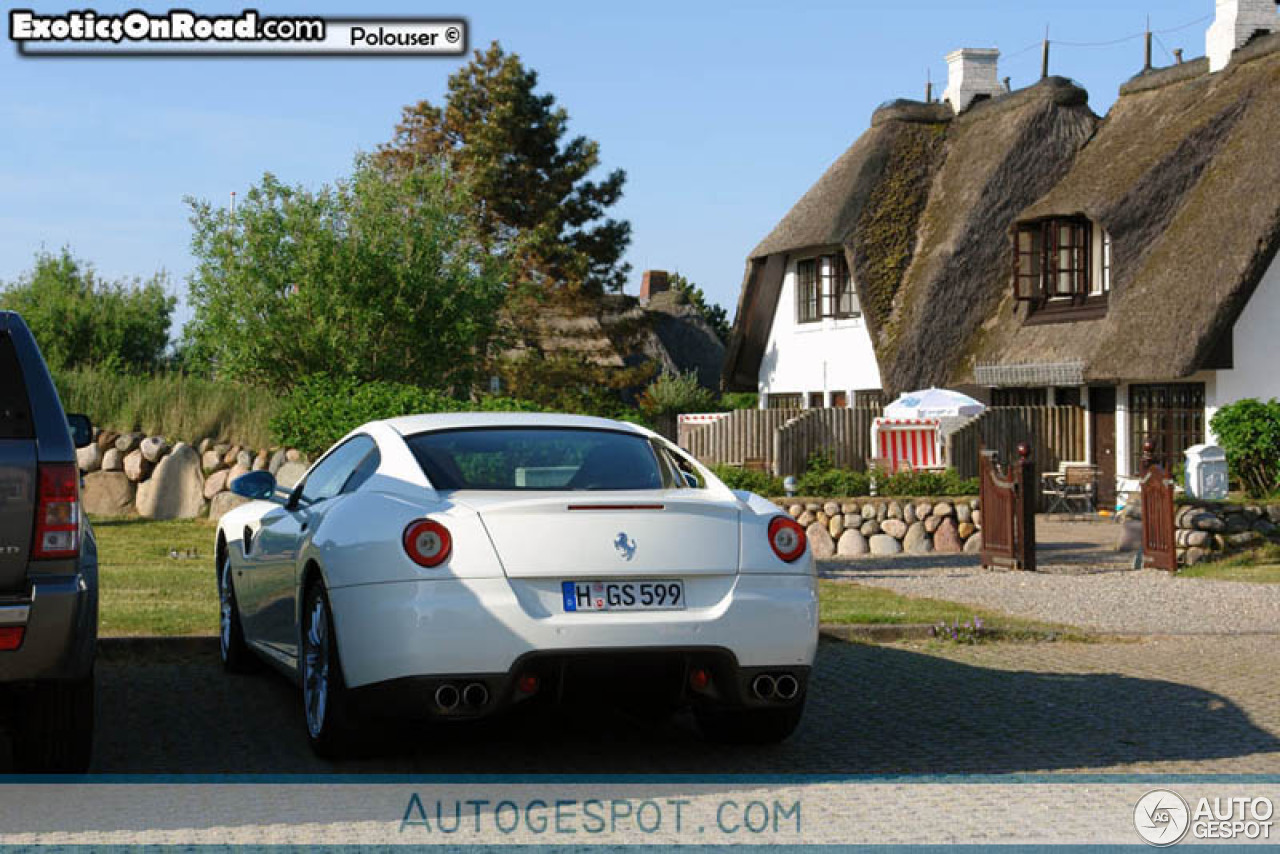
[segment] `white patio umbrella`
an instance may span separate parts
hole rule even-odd
[[[883,414],[884,418],[903,419],[967,419],[981,414],[986,407],[980,402],[961,393],[945,389],[931,388],[904,393],[885,407]]]

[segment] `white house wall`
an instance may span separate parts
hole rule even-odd
[[[774,319],[758,375],[758,387],[764,404],[764,395],[772,393],[799,393],[805,395],[817,391],[829,393],[842,391],[848,394],[851,406],[855,391],[881,388],[881,380],[871,341],[862,317],[839,319],[825,318],[816,322],[800,324],[796,322],[796,261],[790,261],[787,268]]]
[[[1280,397],[1280,363],[1276,360],[1280,352],[1280,288],[1280,258],[1272,262],[1234,327],[1233,342],[1233,369],[1216,371],[1206,384],[1206,414],[1209,418],[1222,406],[1240,399],[1250,397],[1266,400]]]

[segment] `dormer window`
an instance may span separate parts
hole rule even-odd
[[[796,268],[797,323],[817,322],[825,318],[843,319],[859,316],[858,306],[848,266],[843,254],[830,254],[798,260]]]
[[[1111,277],[1111,244],[1109,235],[1084,217],[1059,217],[1018,224],[1015,234],[1014,282],[1016,299],[1029,305],[1028,322],[1047,322],[1105,315]]]

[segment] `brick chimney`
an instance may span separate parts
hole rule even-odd
[[[1217,0],[1215,19],[1206,34],[1206,52],[1212,73],[1227,67],[1233,52],[1246,44],[1256,34],[1280,31],[1280,17],[1277,13],[1275,0]]]
[[[646,301],[658,294],[669,290],[669,277],[667,271],[653,270],[643,272],[640,299]]]
[[[948,66],[948,84],[942,98],[949,103],[956,114],[963,112],[979,97],[992,97],[1003,94],[1005,90],[998,77],[997,65],[999,54],[998,49],[962,48],[946,55]]]

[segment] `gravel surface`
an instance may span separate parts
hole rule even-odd
[[[1039,572],[1019,572],[981,569],[976,556],[928,555],[905,559],[822,561],[820,571],[824,577],[854,581],[907,595],[959,602],[1023,617],[1115,634],[1171,635],[1188,634],[1280,634],[1280,585],[1176,577],[1160,570],[1131,570],[1135,554],[1112,549],[1119,531],[1118,526],[1096,523],[1049,523],[1037,525]]]
[[[910,596],[934,598],[969,604],[1018,616],[1117,634],[1280,634],[1280,585],[1178,578],[1157,570],[1096,572],[1087,574],[1029,573],[983,570],[979,568],[927,570],[868,570],[832,565],[824,567],[824,576],[851,580]]]

